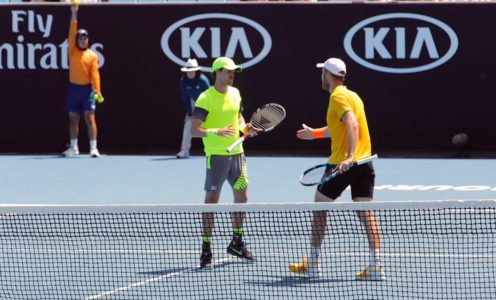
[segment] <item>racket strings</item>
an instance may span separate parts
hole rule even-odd
[[[303,183],[310,184],[315,184],[320,182],[328,176],[325,175],[329,175],[326,171],[326,166],[320,166],[322,167],[315,168],[312,170],[307,172],[302,176],[301,180]]]
[[[274,127],[280,123],[284,119],[286,115],[285,111],[282,107],[276,106],[267,106],[262,109],[257,113],[253,116],[250,122],[254,128],[262,129],[266,130]]]
[[[323,164],[311,168],[304,172],[300,178],[300,182],[304,185],[315,185],[320,184],[329,180],[335,177],[341,173],[334,169],[336,165]]]

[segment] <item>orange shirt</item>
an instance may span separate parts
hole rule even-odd
[[[330,101],[327,114],[327,123],[331,139],[331,155],[327,163],[334,164],[338,164],[347,158],[348,142],[346,126],[341,120],[344,113],[351,111],[354,113],[359,125],[359,136],[355,153],[354,154],[354,159],[359,160],[371,155],[371,141],[363,102],[359,96],[354,92],[347,89],[346,86],[337,86],[330,96]]]
[[[98,68],[98,57],[96,53],[90,49],[81,50],[76,46],[77,20],[72,22],[71,22],[68,40],[69,56],[69,82],[80,85],[86,85],[91,84],[94,92],[101,94],[100,81],[100,76]]]

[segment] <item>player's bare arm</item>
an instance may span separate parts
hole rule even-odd
[[[201,127],[201,126],[203,122],[201,119],[193,118],[192,120],[192,124],[191,133],[193,137],[204,137],[208,135],[209,134],[214,134],[225,137],[230,137],[236,134],[236,130],[233,128],[231,124],[227,125],[227,126],[222,128],[218,128],[206,129]]]
[[[351,111],[345,112],[340,120],[345,124],[347,131],[348,148],[347,151],[346,159],[337,166],[336,169],[342,172],[348,171],[351,165],[355,161],[354,154],[356,151],[359,135],[359,125],[356,119],[355,114]]]

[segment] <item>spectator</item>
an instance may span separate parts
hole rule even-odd
[[[186,112],[183,130],[181,147],[180,152],[175,156],[178,158],[188,158],[190,151],[192,138],[191,133],[191,126],[192,122],[191,117],[196,100],[201,93],[210,87],[210,83],[205,75],[203,75],[196,59],[189,58],[187,61],[185,66],[180,70],[183,72],[180,82],[181,93],[183,102]]]

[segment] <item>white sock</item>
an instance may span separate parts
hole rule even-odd
[[[315,247],[311,247],[310,250],[309,257],[308,259],[309,263],[313,264],[318,263],[320,252],[320,248]]]
[[[96,149],[97,149],[97,140],[90,140],[90,148],[91,150]]]
[[[77,142],[77,138],[75,139],[70,139],[70,148],[77,149],[78,147]]]
[[[370,265],[376,267],[381,265],[380,260],[380,255],[379,250],[371,250],[370,253]]]

